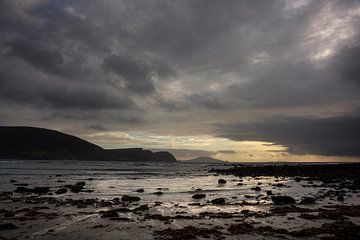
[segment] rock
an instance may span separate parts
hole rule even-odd
[[[301,200],[300,204],[315,204],[315,198],[311,197],[305,197]]]
[[[17,229],[17,226],[12,223],[3,223],[5,224],[0,224],[0,231],[9,230]]]
[[[344,197],[345,196],[341,195],[337,197],[337,201],[344,201]]]
[[[74,185],[78,186],[82,186],[82,187],[86,185],[86,183],[82,181],[83,182],[78,182]]]
[[[142,205],[134,209],[134,212],[142,212],[150,210],[149,209],[148,205],[146,204],[144,205]]]
[[[16,193],[30,193],[30,189],[25,187],[17,187],[15,190]]]
[[[273,195],[272,191],[270,190],[269,189],[266,193],[268,194],[266,195]]]
[[[35,187],[32,192],[36,194],[45,194],[49,193],[50,189],[49,187]]]
[[[64,186],[70,190],[70,191],[74,193],[78,193],[83,190],[83,186],[79,185],[66,185]]]
[[[14,183],[18,181],[16,180],[11,179],[10,182],[10,183]]]
[[[162,195],[164,193],[160,191],[156,191],[158,192],[154,192],[153,194],[158,195]]]
[[[103,218],[114,218],[119,217],[118,212],[115,210],[111,210],[103,212],[102,216],[100,217]]]
[[[239,186],[243,186],[245,184],[241,183],[236,184]]]
[[[61,180],[57,180],[58,183],[62,183],[67,181]]]
[[[45,194],[49,193],[50,189],[49,187],[39,187],[31,188],[21,187],[17,187],[15,191],[15,192],[20,193],[26,193],[30,194],[32,193],[41,195],[39,194]]]
[[[299,177],[295,177],[294,180],[296,182],[300,182],[301,180],[301,178]]]
[[[206,197],[206,194],[196,194],[191,197],[194,199],[201,199]]]
[[[61,188],[56,191],[54,192],[57,194],[63,194],[67,192],[67,189],[65,188]]]
[[[278,184],[273,184],[273,186],[278,187],[286,187],[286,185],[282,183],[276,183]]]
[[[261,191],[261,188],[257,186],[250,189],[256,191]]]
[[[29,184],[25,183],[16,183],[13,185],[18,186],[29,186]]]
[[[226,184],[226,180],[222,179],[219,179],[218,182],[218,184]]]
[[[125,195],[122,197],[122,201],[125,202],[131,202],[140,201],[140,197],[135,196],[131,196]]]
[[[272,200],[275,205],[280,205],[295,204],[295,199],[289,196],[283,195],[285,196],[272,196],[271,198]]]
[[[136,192],[141,193],[145,192],[144,191],[144,189],[142,188],[138,189],[137,188]]]
[[[223,198],[218,198],[211,200],[211,202],[212,204],[223,205],[225,204],[225,199]]]

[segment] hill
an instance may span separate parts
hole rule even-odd
[[[0,127],[0,159],[13,159],[36,160],[106,160],[129,161],[158,161],[171,162],[177,160],[168,152],[153,152],[148,150],[144,150],[140,148],[118,149],[104,149],[101,147],[77,137],[49,129],[30,127]]]

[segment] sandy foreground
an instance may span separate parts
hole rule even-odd
[[[32,176],[23,175],[9,176],[1,178],[3,190],[0,194],[0,239],[210,239],[360,239],[360,195],[357,175],[359,166],[353,165],[351,172],[343,167],[329,170],[325,169],[323,175],[319,175],[317,170],[311,172],[311,166],[296,172],[281,167],[274,170],[254,168],[236,168],[207,171],[200,175],[182,175],[168,177],[134,178],[123,179],[69,175],[43,175],[35,181]]]

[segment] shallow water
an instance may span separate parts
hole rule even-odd
[[[268,212],[272,204],[271,199],[266,196],[266,191],[271,190],[273,194],[286,195],[292,196],[299,202],[303,196],[317,196],[323,191],[334,190],[330,188],[303,187],[309,184],[306,180],[297,183],[292,178],[266,177],[237,177],[230,175],[219,176],[208,171],[213,168],[229,168],[229,165],[190,164],[174,163],[143,163],[82,161],[84,162],[60,161],[0,161],[0,188],[4,191],[14,191],[19,183],[27,183],[29,187],[40,186],[50,187],[52,192],[68,184],[74,184],[80,181],[86,181],[85,189],[92,192],[68,193],[57,195],[44,195],[62,199],[97,199],[112,200],[126,195],[137,196],[142,200],[138,203],[129,204],[130,208],[147,203],[150,207],[149,214],[158,214],[164,216],[171,216],[182,215],[193,216],[208,212],[217,213],[234,213],[236,217],[229,219],[217,218],[193,220],[176,219],[169,225],[153,220],[147,222],[132,212],[119,215],[132,220],[119,226],[99,217],[98,212],[109,208],[95,208],[88,207],[81,211],[71,206],[57,206],[51,209],[60,215],[58,219],[26,225],[29,230],[22,230],[21,234],[9,233],[10,237],[37,239],[53,239],[53,237],[75,239],[82,235],[91,239],[117,239],[120,235],[122,239],[132,239],[134,231],[141,237],[136,239],[153,239],[150,229],[179,228],[189,225],[206,226],[227,225],[244,218],[239,215],[242,210],[248,210],[252,212]],[[288,229],[297,229],[321,226],[326,220],[311,221],[298,218],[299,213],[292,213],[285,216],[273,216],[251,220],[255,223],[267,226],[284,226]],[[317,208],[328,205],[338,204],[337,199],[326,198],[317,200],[317,205],[303,206],[307,208]],[[112,227],[106,230],[106,234],[97,232],[96,237],[90,234],[90,227],[100,223]],[[355,194],[350,197],[346,197],[343,205],[360,204],[360,196]],[[18,203],[0,203],[0,208],[10,208],[17,210],[25,207]],[[226,205],[215,205],[210,203],[211,200],[220,197],[226,198]],[[206,198],[199,200],[192,199],[192,195],[199,192],[206,194]],[[258,236],[245,236],[241,237],[252,239],[263,239]],[[225,179],[227,184],[218,184],[219,178]],[[140,188],[144,188],[143,194],[135,191]],[[260,187],[261,191],[251,190],[256,186]],[[81,234],[76,226],[85,229]],[[281,187],[273,186],[280,183],[286,185]],[[158,191],[162,191],[163,195],[154,195]],[[225,236],[229,239],[238,239],[233,236]],[[359,222],[359,218],[354,218],[353,222]],[[9,180],[17,180],[15,184]],[[315,181],[311,184],[321,184]]]

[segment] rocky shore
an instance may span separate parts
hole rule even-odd
[[[360,239],[360,193],[356,173],[359,169],[359,165],[353,165],[324,165],[320,174],[318,166],[302,166],[298,169],[287,166],[239,167],[227,169],[211,170],[203,186],[190,188],[185,192],[173,192],[170,186],[162,185],[152,189],[148,185],[132,189],[132,193],[128,194],[119,193],[117,196],[105,198],[94,197],[99,189],[100,179],[88,178],[81,181],[69,180],[61,175],[49,176],[45,185],[25,183],[14,177],[7,183],[12,190],[0,192],[0,239],[166,239],[184,240],[189,239],[319,239],[327,240],[340,239]],[[167,181],[180,181],[176,178]],[[186,177],[178,179],[186,181]]]

